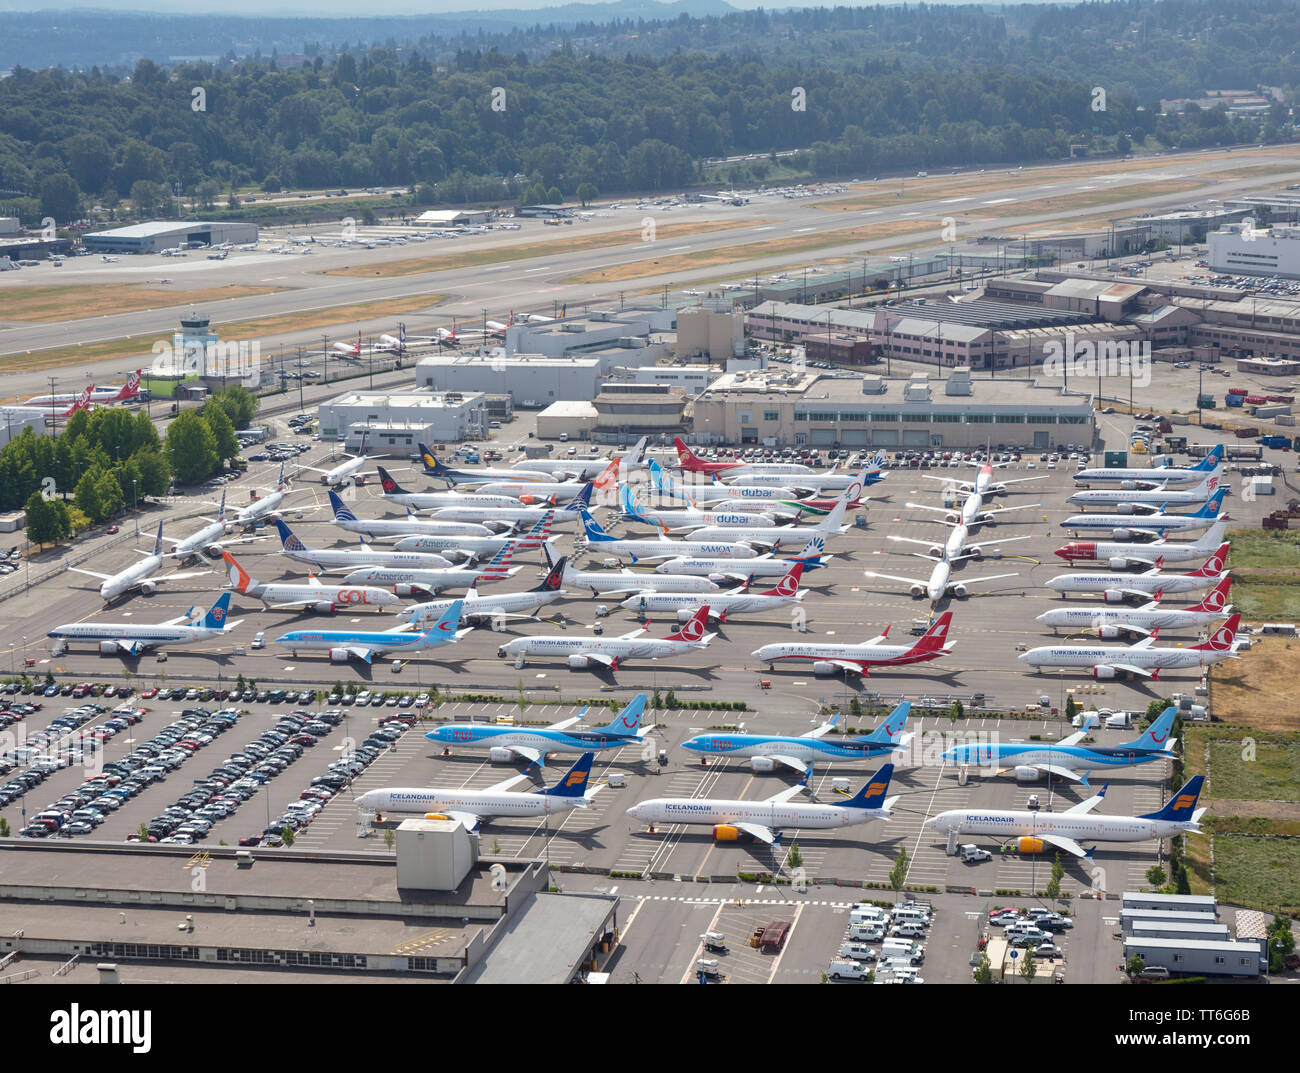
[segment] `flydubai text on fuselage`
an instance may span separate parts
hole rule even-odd
[[[400,602],[397,596],[384,589],[353,584],[324,584],[314,578],[307,584],[260,582],[247,573],[229,552],[223,552],[223,558],[229,568],[231,586],[236,592],[259,600],[267,607],[286,608],[300,606],[306,609],[322,613],[330,613],[339,610],[381,609]]]
[[[1081,484],[1121,482],[1127,487],[1136,487],[1142,483],[1154,485],[1170,485],[1193,484],[1200,482],[1219,465],[1224,453],[1223,445],[1216,445],[1207,457],[1191,467],[1183,468],[1172,467],[1148,468],[1100,468],[1078,471],[1073,476],[1074,481]]]
[[[729,540],[752,542],[756,541],[784,548],[801,547],[814,536],[829,537],[843,531],[841,525],[848,503],[842,498],[831,511],[814,526],[765,526],[761,525],[733,526],[709,525],[690,533],[689,540],[696,541]]]

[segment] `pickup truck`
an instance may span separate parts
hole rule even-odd
[[[975,863],[992,859],[990,851],[976,846],[972,844],[965,844],[960,847],[959,856],[962,861],[968,863]]]

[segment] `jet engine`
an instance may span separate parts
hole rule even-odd
[[[221,560],[223,549],[220,544],[214,543],[208,545],[203,549],[206,556],[213,560]]]
[[[926,595],[927,587],[923,584],[917,583],[910,586],[910,594],[914,599]]]
[[[1018,852],[1022,854],[1040,854],[1045,852],[1045,845],[1043,839],[1028,837],[1020,837],[1017,841]]]
[[[1015,779],[1019,783],[1035,783],[1041,780],[1042,774],[1040,770],[1034,767],[1026,765],[1017,765],[1014,770]]]
[[[394,594],[400,597],[411,597],[429,599],[437,594],[431,589],[416,583],[395,583],[394,588]]]
[[[334,612],[336,608],[334,603],[329,601],[318,601],[312,604],[312,610],[318,613],[325,614]]]
[[[571,669],[588,669],[591,665],[592,661],[587,656],[579,654],[573,654],[568,657],[568,664]]]
[[[678,623],[685,623],[691,620],[697,611],[689,608],[679,608],[676,613]]]
[[[504,747],[495,746],[489,749],[489,761],[493,763],[509,763],[513,761],[515,756],[513,751]]]
[[[1129,529],[1125,528],[1117,528],[1112,530],[1112,535],[1115,540],[1120,542],[1127,541],[1134,538],[1135,534]]]
[[[346,648],[339,648],[330,648],[328,652],[330,662],[335,663],[346,663],[350,661],[351,657],[350,651]]]
[[[1127,595],[1124,591],[1115,589],[1106,589],[1103,593],[1104,601],[1108,603],[1120,603],[1125,601]]]
[[[831,676],[837,674],[838,668],[833,662],[820,660],[813,663],[813,671],[815,676]]]
[[[954,596],[958,598],[962,598],[966,597],[968,591],[967,586],[961,583],[956,583],[951,585],[951,591]]]
[[[1138,482],[1126,480],[1121,482],[1120,487],[1123,490],[1136,490],[1139,486]]]
[[[102,656],[111,656],[116,655],[122,650],[117,642],[109,640],[99,642],[98,647],[99,654]]]
[[[1113,571],[1121,571],[1127,568],[1128,564],[1128,560],[1120,557],[1110,557],[1108,560],[1108,568]]]
[[[768,757],[755,756],[750,759],[751,770],[757,773],[770,773],[774,771],[776,767],[775,761]]]
[[[1101,680],[1111,680],[1117,678],[1117,671],[1111,666],[1094,666],[1093,673],[1094,678]]]
[[[740,837],[741,832],[736,826],[725,825],[715,825],[713,829],[713,836],[716,841],[725,842],[737,841]]]
[[[1138,508],[1134,503],[1122,502],[1114,505],[1115,512],[1121,514],[1130,514],[1135,513]]]
[[[145,595],[151,595],[156,591],[157,587],[156,581],[147,580],[141,583],[140,588],[141,592]]]

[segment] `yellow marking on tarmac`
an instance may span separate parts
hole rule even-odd
[[[450,932],[438,929],[430,932],[422,936],[400,944],[392,950],[392,954],[397,955],[411,953],[432,946],[440,945],[450,939]]]
[[[184,867],[190,869],[197,867],[207,869],[212,862],[211,853],[205,852],[194,854],[186,863]]]

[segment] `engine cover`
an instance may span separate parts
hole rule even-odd
[[[1035,783],[1040,781],[1042,777],[1042,772],[1038,769],[1034,767],[1026,765],[1017,765],[1014,772],[1017,783]]]
[[[100,641],[98,647],[99,655],[115,655],[120,651],[120,647],[116,641]]]
[[[1094,678],[1101,680],[1109,680],[1117,678],[1117,672],[1112,666],[1094,666],[1093,673]]]
[[[495,746],[489,749],[489,761],[493,763],[508,763],[513,761],[515,756],[514,752],[510,749],[498,746]]]
[[[578,654],[573,654],[568,657],[568,664],[571,669],[587,669],[591,664],[591,660],[586,656]]]
[[[349,662],[351,658],[351,654],[349,650],[345,648],[330,648],[328,653],[330,662],[335,663],[345,663]]]
[[[148,580],[142,582],[140,588],[142,593],[146,595],[152,595],[156,590],[157,586],[155,582]]]
[[[679,608],[676,614],[678,623],[685,623],[691,620],[695,616],[696,611],[688,608]]]
[[[430,599],[435,595],[432,591],[421,585],[412,583],[396,583],[394,586],[394,594],[400,597],[413,597]]]
[[[937,544],[928,548],[928,553],[931,558],[937,559],[942,558],[945,549]]]
[[[1118,627],[1110,625],[1103,625],[1098,628],[1098,635],[1100,639],[1111,640],[1121,637],[1124,631]]]
[[[1137,482],[1133,481],[1122,481],[1120,486],[1122,490],[1136,490],[1138,486]]]
[[[1125,514],[1133,514],[1138,509],[1134,503],[1122,502],[1115,505],[1115,509],[1116,513]]]
[[[910,587],[910,595],[914,598],[923,597],[926,593],[926,586],[919,584],[915,584]]]
[[[1127,568],[1128,564],[1126,559],[1118,557],[1112,557],[1108,559],[1108,568],[1113,571],[1121,571]]]
[[[1112,535],[1116,541],[1126,541],[1131,539],[1135,536],[1131,530],[1124,528],[1112,529]]]
[[[1104,600],[1108,603],[1121,603],[1126,599],[1126,595],[1123,591],[1114,589],[1106,589],[1103,593]]]
[[[830,676],[837,673],[838,668],[835,664],[828,661],[814,661],[813,666],[813,671],[816,676]]]
[[[313,610],[318,613],[333,613],[335,609],[334,603],[327,601],[317,601],[312,606]]]
[[[223,550],[220,544],[209,544],[204,549],[204,554],[209,558],[213,560],[221,560]]]
[[[1022,854],[1040,854],[1045,852],[1045,845],[1042,839],[1027,837],[1020,837],[1017,841],[1018,852]]]
[[[741,832],[737,827],[730,825],[715,825],[713,829],[713,836],[715,840],[724,842],[737,841],[740,837]]]
[[[958,598],[962,598],[966,597],[968,591],[967,586],[961,583],[958,583],[951,586],[953,595]]]
[[[777,763],[768,757],[761,757],[757,756],[750,759],[751,770],[757,773],[769,773],[775,770]]]

